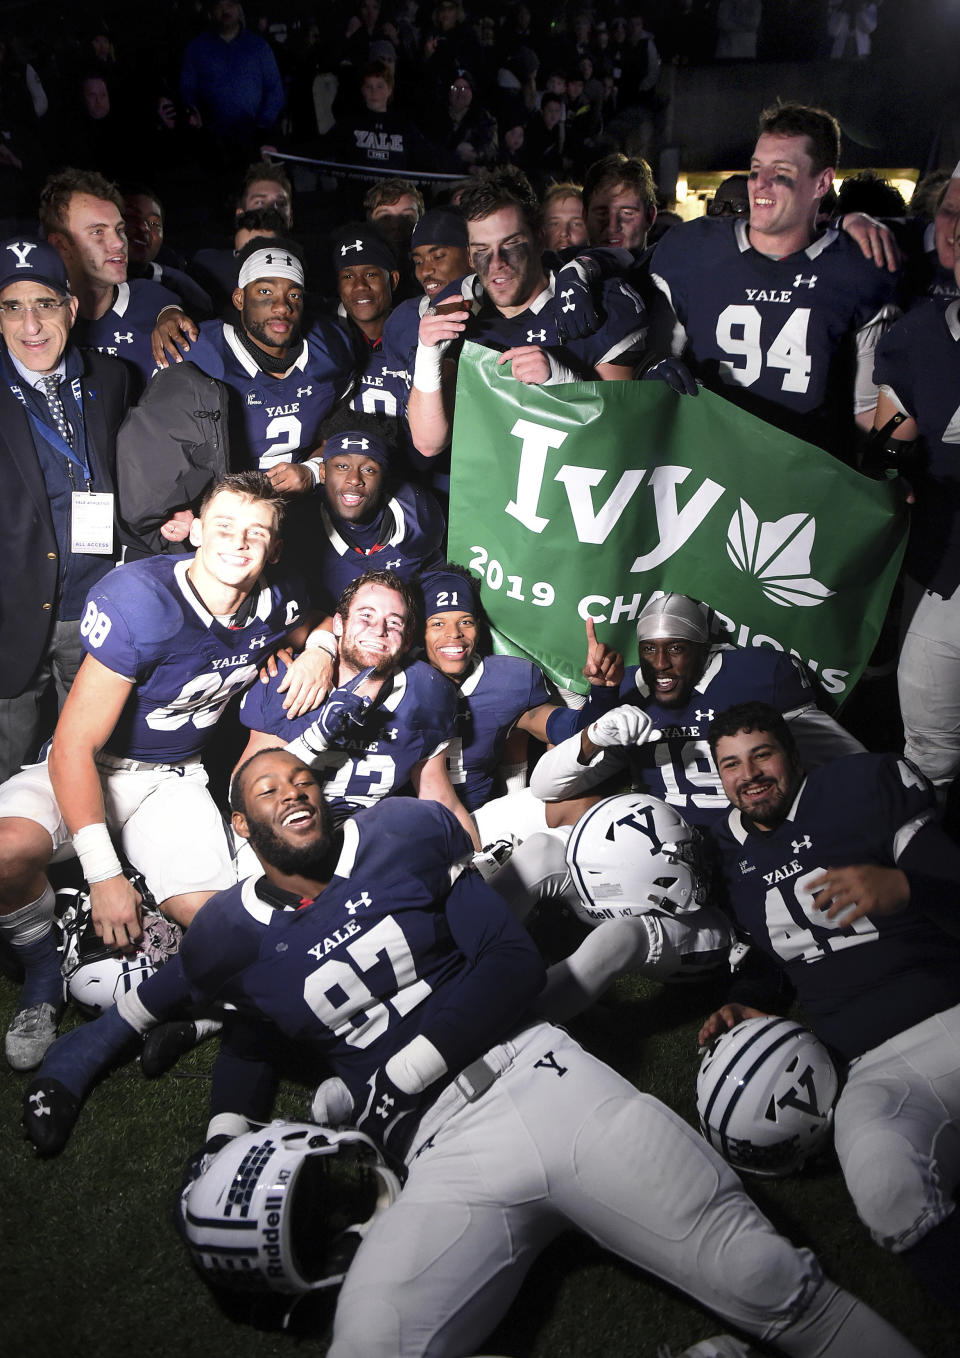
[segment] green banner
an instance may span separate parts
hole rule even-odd
[[[585,618],[594,618],[599,637],[636,661],[635,619],[654,592],[677,591],[710,603],[730,641],[740,646],[769,646],[793,652],[819,674],[826,690],[841,700],[853,689],[875,643],[906,546],[907,519],[890,484],[869,480],[814,447],[761,421],[706,389],[695,398],[678,396],[660,382],[579,383],[553,387],[526,386],[505,375],[493,351],[468,343],[460,360],[453,442],[449,558],[467,565],[482,581],[481,592],[500,650],[533,658],[560,685],[584,690]]]

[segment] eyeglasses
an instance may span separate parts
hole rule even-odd
[[[707,205],[706,214],[712,216],[748,216],[750,212],[750,202],[723,200],[718,204],[713,200]]]
[[[40,315],[51,315],[62,308],[68,305],[69,299],[65,298],[61,300],[47,299],[41,299],[32,304],[25,304],[19,301],[8,301],[0,302],[0,311],[7,316],[17,317],[26,312],[33,312]]]

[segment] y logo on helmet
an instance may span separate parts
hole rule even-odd
[[[797,1078],[797,1084],[779,1098],[772,1099],[765,1113],[766,1119],[777,1122],[776,1110],[789,1107],[814,1116],[821,1116],[814,1081],[813,1067],[808,1064]],[[806,1097],[801,1095],[801,1089],[805,1091]]]
[[[651,853],[659,854],[663,847],[663,842],[656,833],[653,820],[653,810],[648,806],[631,810],[628,814],[612,823],[607,829],[605,838],[611,841],[616,841],[616,826],[626,826],[645,835],[651,841]]]

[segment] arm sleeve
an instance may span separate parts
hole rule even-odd
[[[277,1062],[279,1036],[270,1025],[245,1016],[233,1014],[227,1016],[212,1076],[210,1112],[211,1117],[224,1113],[240,1114],[249,1120],[263,1122],[269,1120],[278,1083]]]
[[[545,982],[545,967],[529,934],[510,912],[505,902],[472,870],[460,875],[446,899],[446,921],[454,942],[470,963],[469,969],[448,989],[449,999],[432,1014],[421,1032],[443,1056],[448,1071],[457,1071],[508,1034],[528,1010]]]
[[[581,747],[580,734],[576,733],[542,756],[532,774],[530,784],[534,796],[543,801],[557,801],[585,794],[624,768],[627,760],[618,751],[609,749],[599,751],[588,765],[579,764],[579,756]]]
[[[789,725],[797,745],[803,765],[808,769],[849,754],[865,753],[865,747],[831,716],[812,706],[788,717]]]

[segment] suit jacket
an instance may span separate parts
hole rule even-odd
[[[5,382],[0,381],[0,698],[17,696],[27,686],[41,659],[56,612],[58,573],[58,548],[42,472],[28,416]],[[128,405],[128,377],[122,362],[95,352],[83,353],[82,397],[88,452],[98,488],[115,490],[116,482],[115,437]]]

